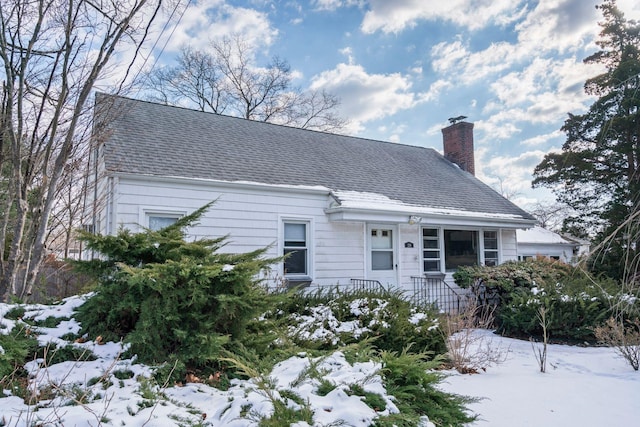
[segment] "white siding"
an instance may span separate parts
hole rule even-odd
[[[399,228],[400,240],[399,247],[400,269],[400,280],[402,289],[406,291],[413,291],[411,276],[420,276],[422,273],[421,234],[421,226],[418,224],[411,225],[407,224],[401,224]],[[412,244],[413,248],[404,246],[408,243]]]
[[[538,244],[528,243],[520,243],[518,246],[518,255],[522,257],[556,257],[560,260],[566,263],[572,262],[573,254],[573,246],[570,244],[546,244],[542,243]]]
[[[102,202],[99,216],[101,233],[114,234],[122,226],[136,232],[147,226],[146,213],[187,214],[216,199],[213,206],[188,233],[191,238],[211,238],[228,236],[227,243],[221,250],[231,253],[242,253],[269,246],[266,256],[273,257],[282,255],[283,220],[305,221],[310,227],[310,257],[309,274],[316,285],[346,285],[351,278],[367,278],[367,222],[329,221],[325,211],[331,201],[328,192],[317,189],[276,188],[256,185],[234,185],[172,179],[152,179],[124,177],[112,177],[101,180],[99,188],[102,194],[110,192],[110,196]],[[421,230],[424,224],[410,224],[398,222],[397,256],[399,287],[406,291],[412,291],[412,276],[422,276]],[[500,239],[500,261],[516,260],[518,255],[515,230],[498,228]],[[277,265],[270,277],[275,280],[282,279],[282,265]],[[447,283],[454,284],[449,273]],[[435,223],[433,227],[443,227]]]
[[[328,203],[328,194],[291,190],[285,191],[254,188],[224,187],[212,185],[145,181],[120,178],[117,195],[117,226],[108,231],[113,234],[119,225],[139,232],[141,225],[145,226],[145,212],[177,212],[190,213],[212,200],[217,200],[213,206],[188,233],[193,238],[228,236],[227,244],[221,250],[231,253],[240,253],[270,246],[266,256],[278,256],[283,252],[278,238],[283,219],[298,219],[310,222],[312,231],[311,244],[311,257],[313,261],[310,272],[315,283],[327,285],[347,283],[349,279],[365,277],[363,232],[364,223],[330,223],[323,211]],[[282,275],[279,265],[275,270]]]
[[[516,230],[507,230],[503,229],[500,233],[501,241],[501,262],[512,261],[516,261],[518,258],[517,247],[516,234]]]

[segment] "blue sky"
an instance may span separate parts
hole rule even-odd
[[[583,64],[582,60],[596,49],[594,41],[600,29],[597,24],[602,17],[595,7],[597,0],[446,0],[358,0],[266,1],[192,0],[176,24],[178,15],[174,15],[171,26],[156,35],[159,39],[150,62],[160,66],[171,63],[173,55],[184,45],[204,49],[211,40],[234,33],[240,33],[254,44],[263,60],[277,54],[289,62],[296,75],[294,84],[303,88],[325,89],[341,98],[341,114],[351,122],[346,133],[368,138],[442,149],[441,129],[448,124],[447,118],[464,115],[475,124],[476,175],[486,183],[511,195],[511,200],[528,209],[538,201],[553,201],[549,190],[530,188],[531,172],[547,152],[560,149],[565,137],[560,130],[568,112],[582,113],[594,101],[583,94],[583,81],[600,70]],[[629,19],[640,19],[640,3],[635,0],[618,0],[618,6]]]

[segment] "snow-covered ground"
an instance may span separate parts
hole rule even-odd
[[[473,332],[492,341],[494,346],[508,351],[504,362],[478,374],[462,375],[453,371],[440,387],[447,391],[482,398],[479,402],[468,407],[481,417],[473,426],[500,427],[526,426],[545,427],[563,427],[640,426],[640,372],[636,372],[610,348],[581,347],[561,345],[549,345],[548,350],[546,373],[541,373],[530,342],[500,337],[484,329]]]
[[[118,358],[123,348],[119,343],[91,343],[75,344],[89,349],[99,358],[95,361],[62,363],[45,368],[35,361],[26,365],[33,377],[32,384],[42,386],[48,384],[67,390],[67,397],[58,397],[55,401],[41,400],[37,406],[27,406],[21,398],[9,396],[0,399],[0,425],[16,427],[35,425],[62,426],[110,425],[115,426],[167,426],[171,425],[256,426],[259,416],[272,412],[271,400],[283,390],[292,390],[309,403],[314,414],[314,425],[369,426],[378,415],[397,410],[376,371],[380,366],[374,362],[349,364],[338,350],[320,361],[301,354],[276,365],[270,376],[276,392],[267,391],[259,380],[235,381],[228,390],[222,391],[203,384],[188,384],[182,387],[171,386],[152,393],[138,378],[151,375],[149,368]],[[503,363],[476,374],[464,375],[451,371],[441,386],[445,390],[482,399],[469,407],[482,418],[474,425],[495,427],[506,426],[580,426],[635,426],[640,421],[640,375],[608,348],[589,348],[549,345],[547,374],[540,372],[530,343],[496,336],[489,331],[478,330],[473,333],[492,341],[492,347],[500,347],[507,358]],[[381,394],[387,402],[385,411],[377,413],[355,396],[350,396],[345,392],[351,384],[359,384],[366,390]],[[75,297],[58,306],[34,306],[26,315],[44,319],[51,315],[58,317],[70,315],[72,309],[83,301],[81,297]],[[62,334],[78,331],[78,325],[73,320],[60,323],[56,328],[42,329],[41,341],[56,342]],[[325,373],[325,379],[336,385],[335,389],[324,396],[317,395],[318,379],[304,375],[311,363],[316,363],[315,369]],[[131,371],[132,377],[119,380],[113,377],[115,371]],[[15,321],[1,319],[6,331],[14,327]],[[12,307],[0,303],[0,318]],[[110,379],[92,385],[101,375]],[[72,397],[84,403],[71,405]],[[295,427],[305,427],[308,423],[298,423]]]

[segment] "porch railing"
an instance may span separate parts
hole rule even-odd
[[[467,296],[457,291],[444,280],[445,274],[435,275],[435,274],[422,276],[411,276],[413,287],[413,296],[414,304],[421,306],[428,305],[434,306],[440,312],[453,314],[458,313],[465,308],[468,302]]]
[[[370,291],[374,292],[379,291],[385,291],[384,286],[378,280],[360,279],[355,279],[351,278],[350,281],[351,289],[354,290]]]

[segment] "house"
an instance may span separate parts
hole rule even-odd
[[[460,265],[479,264],[493,265],[518,258],[516,230],[534,226],[535,219],[473,176],[473,123],[460,122],[443,129],[445,156],[433,149],[300,129],[113,96],[97,94],[94,132],[96,140],[94,226],[102,234],[114,234],[121,225],[132,230],[163,227],[215,199],[215,205],[188,233],[195,238],[229,235],[225,252],[244,252],[269,246],[268,255],[289,255],[285,262],[274,267],[270,280],[323,285],[344,285],[355,279],[411,290],[417,279],[433,274],[449,277]]]
[[[518,257],[519,261],[537,257],[543,257],[562,261],[566,263],[571,263],[578,259],[579,256],[585,253],[585,240],[579,241],[574,238],[568,238],[539,226],[525,230],[517,230],[516,235],[517,239]]]

